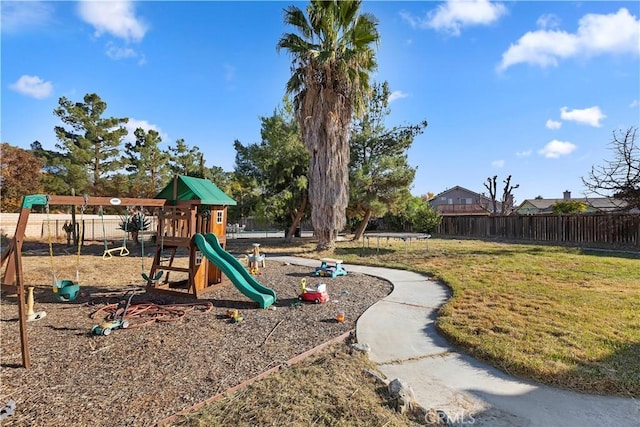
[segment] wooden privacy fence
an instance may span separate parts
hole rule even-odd
[[[500,216],[443,216],[440,224],[433,233],[442,236],[459,236],[485,238],[498,238],[544,242],[571,243],[588,243],[602,245],[640,247],[640,214],[583,214],[579,215],[522,215]]]
[[[71,214],[30,214],[26,228],[24,238],[31,241],[47,242],[50,233],[53,241],[63,240],[67,237],[63,229],[63,225],[67,222],[71,222]],[[101,219],[99,215],[87,214],[81,217],[78,213],[75,218],[78,224],[84,223],[83,233],[84,240],[95,241],[101,241],[105,239],[112,241],[123,240],[124,232],[119,226],[126,218],[125,216],[111,215],[106,215]],[[19,215],[2,213],[0,217],[0,234],[8,238],[13,237]],[[157,217],[153,216],[146,216],[150,223],[149,228],[143,232],[146,241],[156,233]],[[127,238],[131,237],[130,233]]]

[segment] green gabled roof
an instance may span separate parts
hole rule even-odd
[[[185,201],[194,200],[200,200],[202,205],[236,205],[236,201],[230,197],[209,180],[205,179],[197,178],[186,176],[177,176],[177,197],[175,200]],[[166,187],[157,194],[155,198],[160,198],[170,200],[174,200],[173,194],[174,192],[174,179]]]

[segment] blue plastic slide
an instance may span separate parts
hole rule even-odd
[[[223,273],[227,276],[238,290],[244,295],[259,304],[261,308],[266,308],[273,304],[276,300],[276,295],[275,291],[260,284],[255,279],[235,257],[226,251],[220,246],[216,236],[210,232],[205,236],[199,233],[194,236],[194,242],[198,248],[208,260],[221,269]]]

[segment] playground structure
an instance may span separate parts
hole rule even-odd
[[[24,196],[14,235],[3,252],[0,261],[0,268],[6,264],[6,268],[0,284],[3,291],[17,294],[20,329],[20,337],[22,349],[22,361],[25,368],[30,368],[30,361],[27,341],[26,328],[27,316],[25,302],[25,289],[22,265],[22,248],[24,241],[25,231],[29,216],[34,206],[68,205],[75,206],[100,206],[112,204],[139,205],[154,207],[160,207],[164,205],[165,200],[153,199],[138,199],[132,198],[118,199],[105,197],[75,196],[64,196],[35,194]]]
[[[185,293],[198,297],[222,285],[226,284],[222,274],[222,268],[218,265],[219,259],[213,261],[203,256],[203,252],[193,239],[197,235],[203,236],[209,234],[215,235],[222,249],[226,248],[227,207],[237,203],[208,180],[184,176],[176,176],[155,198],[166,199],[166,204],[158,213],[158,223],[156,251],[147,282],[147,291],[160,293],[181,294]],[[176,266],[176,254],[181,250],[188,252],[188,267]],[[171,272],[187,273],[187,279],[171,280]],[[165,277],[162,281],[153,279],[161,274]],[[233,269],[228,273],[233,276]],[[227,276],[233,283],[233,278]]]
[[[29,215],[34,206],[69,205],[74,206],[114,206],[139,207],[144,216],[145,208],[150,208],[150,215],[158,215],[158,224],[156,235],[156,251],[149,274],[144,270],[144,231],[141,231],[142,276],[146,283],[146,291],[197,297],[219,285],[226,285],[222,273],[246,296],[259,304],[262,309],[275,303],[276,295],[274,291],[259,284],[234,257],[225,250],[227,206],[237,203],[208,180],[176,175],[173,180],[154,199],[79,196],[33,195],[24,196],[14,235],[2,254],[0,268],[6,267],[0,286],[2,291],[17,294],[23,367],[30,368],[26,329],[25,287],[22,266],[22,248]],[[177,266],[174,262],[179,248],[188,251],[188,267]],[[186,280],[170,281],[171,272],[181,272],[187,275]],[[54,271],[54,290],[59,283],[66,282],[76,289],[78,281],[56,280]],[[68,296],[59,301],[73,300]],[[82,239],[78,239],[79,248]]]
[[[341,275],[347,275],[347,271],[342,266],[343,261],[339,259],[327,258],[322,258],[320,266],[315,268],[313,275],[315,276],[330,277],[334,278]]]
[[[235,257],[222,248],[215,234],[211,233],[204,235],[197,233],[194,237],[194,241],[195,245],[208,260],[220,268],[231,281],[239,291],[249,298],[258,303],[261,308],[266,308],[273,304],[276,300],[276,295],[275,291],[260,284]]]

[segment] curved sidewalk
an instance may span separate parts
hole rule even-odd
[[[640,426],[640,403],[637,399],[589,395],[545,386],[510,376],[459,351],[445,340],[435,329],[436,312],[450,296],[450,291],[445,285],[424,275],[408,271],[369,266],[345,265],[345,270],[383,278],[393,284],[393,292],[366,311],[356,323],[357,342],[370,344],[371,348],[370,359],[378,365],[380,371],[389,379],[400,378],[412,386],[418,403],[424,407],[443,410],[455,425],[466,425],[500,427],[573,427]],[[274,256],[273,260],[312,267],[319,265],[317,260],[296,257]]]

